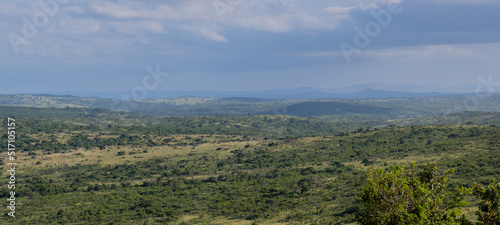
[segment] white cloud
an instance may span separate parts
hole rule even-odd
[[[365,4],[361,3],[357,6],[362,10],[377,9],[380,7],[375,3],[372,2],[372,3]]]
[[[332,30],[336,28],[342,20],[349,19],[349,11],[354,7],[330,6],[326,6],[322,4],[312,4],[307,7],[303,7],[308,5],[300,5],[292,1],[287,2],[279,1],[252,1],[238,6],[231,12],[226,14],[223,24],[227,26],[251,29],[255,30],[282,33],[298,30]]]
[[[284,54],[284,56],[288,56],[303,57],[328,57],[326,58],[335,57],[343,57],[343,55],[341,51],[322,51],[318,52],[310,52],[302,53],[288,54]]]
[[[169,5],[164,1],[130,1],[122,1],[118,4],[106,1],[98,2],[92,2],[89,8],[94,13],[110,17],[116,19],[141,19],[165,21],[205,20],[211,19],[213,12],[209,1],[197,1],[195,0],[179,2]]]
[[[468,47],[460,45],[431,45],[427,46],[413,47],[398,48],[394,49],[376,50],[365,51],[361,54],[371,57],[382,58],[391,58],[406,61],[424,58],[439,57],[450,57],[454,58],[469,57],[477,57],[478,53]]]
[[[125,4],[116,4],[109,2],[103,1],[91,5],[90,7],[93,12],[99,14],[117,19],[168,19],[173,20],[178,19],[176,11],[170,7],[166,5],[158,5],[153,8],[149,8],[144,2],[131,1],[121,2]]]
[[[338,17],[348,18],[349,15],[349,11],[355,7],[347,7],[335,6],[331,6],[323,9],[324,12],[336,15],[340,16]]]
[[[418,59],[437,57],[462,58],[478,57],[480,55],[473,49],[478,47],[470,45],[431,45],[427,46],[408,47],[398,48],[394,48],[375,50],[369,50],[361,51],[359,54],[367,57],[380,59],[391,60],[408,61]],[[286,54],[286,56],[309,57],[344,57],[342,51],[322,51],[318,52],[313,52],[290,54]]]
[[[206,29],[201,29],[200,32],[202,35],[214,41],[221,42],[228,42],[228,40],[223,36],[212,30]]]
[[[290,22],[291,16],[286,14],[274,16],[257,16],[249,18],[241,17],[232,19],[231,25],[234,26],[246,28],[250,28],[256,30],[275,32],[287,32],[292,30],[292,25]]]
[[[59,34],[70,35],[77,35],[94,34],[98,34],[102,29],[102,23],[91,18],[83,19],[77,19],[69,17],[65,17],[65,19],[61,20],[60,19],[58,25],[57,23],[57,28],[54,28],[54,32],[58,32]]]
[[[162,45],[157,41],[153,40],[160,35],[165,35],[166,39],[176,30],[181,29],[215,42],[229,43],[231,41],[227,31],[233,29],[244,29],[252,31],[279,33],[298,31],[303,34],[320,33],[316,31],[333,31],[341,24],[351,19],[350,12],[355,9],[364,9],[375,8],[382,4],[398,2],[403,0],[341,0],[337,1],[325,0],[310,1],[286,0],[262,0],[242,1],[241,4],[232,5],[230,10],[224,16],[221,22],[212,4],[213,0],[160,1],[116,0],[88,1],[76,0],[60,5],[59,11],[46,27],[39,29],[38,34],[27,43],[20,48],[44,48],[41,44],[52,47],[44,51],[44,55],[51,55],[51,51],[58,56],[64,53],[82,55],[88,55],[94,52],[102,52],[109,53],[133,50],[133,43],[139,43],[145,45]],[[20,34],[22,25],[22,17],[32,18],[33,14],[41,10],[36,1],[20,1],[5,3],[0,9],[0,14],[6,18],[0,22],[5,33],[11,31]],[[440,46],[430,46],[424,49],[407,49],[368,51],[362,53],[369,56],[415,58],[439,54],[452,57],[465,57],[473,54],[465,49],[447,48]],[[338,55],[338,52],[305,53],[306,56]],[[482,1],[462,0],[457,2],[483,3],[492,1]],[[452,4],[450,0],[446,0],[447,3]]]
[[[145,32],[155,34],[166,34],[168,33],[161,23],[160,22],[143,20],[145,21],[129,22],[110,22],[109,24],[115,31],[128,34],[133,34],[137,35],[140,34],[144,34]]]

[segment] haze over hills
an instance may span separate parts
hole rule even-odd
[[[438,93],[473,93],[478,85],[466,84],[460,84],[446,87],[432,84],[419,85],[413,84],[392,84],[384,82],[373,82],[373,83],[353,85],[341,88],[335,89],[334,93],[352,94],[358,92],[368,89],[371,89],[381,91],[398,92],[421,93],[437,92]]]
[[[187,91],[183,90],[151,91],[147,92],[146,98],[178,98],[184,96],[190,96],[210,98],[246,97],[251,98],[282,99],[326,98],[338,98],[347,99],[352,98],[356,99],[365,98],[387,98],[412,97],[443,96],[457,94],[473,94],[476,88],[476,85],[464,84],[446,87],[435,85],[419,85],[393,84],[378,82],[376,83],[362,84],[354,85],[336,89],[327,89],[303,87],[291,89],[275,89],[255,91],[215,91],[211,90],[203,91]],[[71,95],[81,97],[95,97],[127,100],[131,98],[131,92],[58,92],[49,94],[64,95]]]
[[[271,0],[258,1],[214,0],[163,1],[125,0],[75,1],[63,0],[3,1],[0,13],[4,37],[0,44],[1,67],[0,114],[3,130],[0,140],[0,193],[4,209],[0,224],[18,225],[35,224],[116,224],[181,225],[226,224],[251,225],[423,224],[500,225],[500,181],[500,65],[497,61],[500,55],[500,0],[431,0],[317,1]]]
[[[368,90],[356,94],[366,97],[362,99],[341,99],[337,98],[321,99],[317,98],[289,99],[273,99],[242,97],[214,98],[188,97],[165,99],[154,99],[118,100],[113,99],[42,95],[0,95],[0,105],[45,108],[100,108],[121,111],[128,111],[151,115],[188,116],[203,116],[226,115],[238,116],[250,114],[255,115],[274,114],[307,117],[326,116],[337,121],[341,117],[349,117],[349,120],[362,117],[370,120],[383,117],[387,119],[413,118],[471,111],[478,111],[489,112],[500,111],[500,94],[488,94],[482,95],[468,94],[451,94],[447,95],[436,93],[432,96],[426,96],[415,93],[404,93]],[[388,98],[389,94],[399,94],[400,98]],[[385,97],[376,98],[376,95]],[[428,93],[424,95],[432,95],[433,93]],[[411,97],[403,97],[404,94]]]

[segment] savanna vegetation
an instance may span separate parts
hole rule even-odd
[[[500,126],[495,124],[496,113],[463,113],[458,115],[470,122],[462,125],[439,125],[366,127],[340,122],[280,115],[212,116],[186,117],[149,116],[124,112],[82,108],[52,109],[14,108],[2,107],[1,116],[17,116],[18,162],[16,195],[18,211],[15,219],[5,215],[0,218],[2,224],[266,224],[377,224],[373,221],[362,219],[381,210],[389,210],[378,224],[399,221],[393,224],[432,224],[471,223],[486,224],[498,217],[498,189],[497,181],[500,171]],[[411,200],[397,202],[395,211],[390,207],[380,208],[379,192],[394,198],[393,184],[410,194]],[[3,164],[6,160],[6,135],[1,140]],[[0,198],[8,198],[8,190],[4,184],[0,190]],[[9,177],[4,168],[0,183],[6,184]]]

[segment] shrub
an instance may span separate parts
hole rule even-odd
[[[442,176],[438,176],[437,166],[432,166],[424,165],[422,169],[417,171],[414,162],[409,170],[405,170],[404,165],[398,166],[394,166],[390,172],[386,172],[380,168],[375,170],[369,170],[368,177],[368,182],[362,189],[362,193],[358,199],[362,205],[360,212],[355,216],[360,224],[385,224],[454,224],[459,222],[459,216],[463,215],[461,211],[456,208],[467,205],[463,198],[467,194],[469,190],[465,188],[459,189],[455,194],[450,196],[449,200],[445,200],[446,178],[452,170],[445,172]]]
[[[479,205],[479,209],[476,213],[481,224],[488,225],[500,225],[500,183],[493,179],[491,184],[487,188],[483,187],[483,185],[475,183],[473,189],[473,194],[481,200]]]
[[[117,156],[122,156],[126,154],[126,152],[124,151],[120,151],[116,153],[119,155]]]

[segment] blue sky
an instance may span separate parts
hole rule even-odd
[[[285,89],[301,87],[335,88],[362,83],[378,82],[416,84],[433,84],[447,86],[464,83],[478,84],[478,77],[492,74],[495,81],[500,81],[500,2],[492,0],[377,0],[373,1],[357,0],[342,1],[322,0],[309,1],[287,0],[112,0],[89,1],[73,0],[43,0],[45,6],[35,1],[5,1],[0,9],[0,60],[2,87],[1,93],[116,92],[129,91],[142,83],[148,73],[145,67],[159,65],[161,71],[170,74],[155,85],[154,90],[218,90],[222,91],[243,90]],[[341,47],[342,42],[354,47],[347,58]],[[360,31],[369,41],[355,43]],[[390,18],[381,16],[382,23],[371,14],[388,15],[383,13],[388,11]]]

